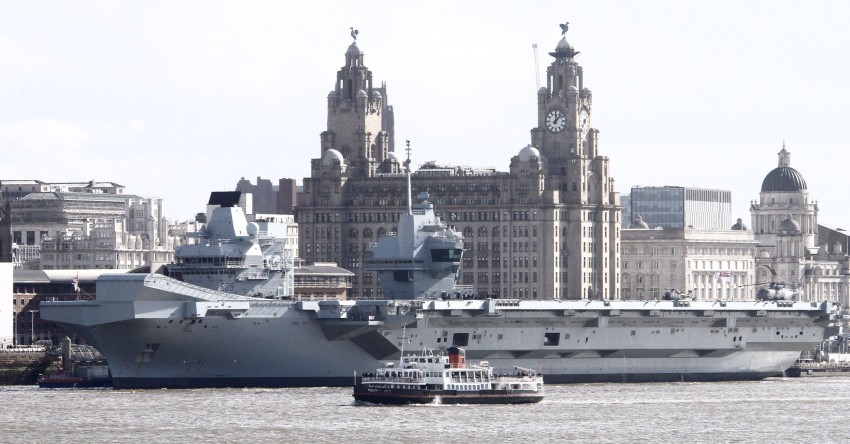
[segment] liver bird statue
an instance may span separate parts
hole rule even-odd
[[[559,25],[562,30],[562,35],[565,35],[568,30],[568,28],[569,22],[565,22],[564,24],[559,24]]]
[[[359,31],[351,27],[351,36],[354,40],[356,43],[357,36],[359,32]]]

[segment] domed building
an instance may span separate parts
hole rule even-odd
[[[756,249],[756,285],[775,283],[798,290],[798,298],[811,301],[828,300],[848,305],[848,269],[848,257],[841,249],[840,245],[847,245],[847,236],[818,224],[818,205],[810,197],[806,182],[802,174],[790,165],[790,153],[784,145],[778,155],[779,159],[778,166],[769,172],[763,180],[758,202],[753,202],[750,207],[754,234],[759,243]],[[821,231],[830,234],[823,239],[818,239]]]
[[[789,215],[799,224],[804,243],[807,248],[814,248],[817,235],[817,216],[818,208],[816,202],[811,201],[805,180],[800,172],[790,166],[790,154],[784,146],[778,154],[779,158],[778,166],[767,174],[762,183],[759,202],[752,202],[751,210],[753,230],[760,242],[767,246],[776,244],[775,237],[779,230],[781,222],[785,220]]]
[[[743,219],[742,218],[738,218],[736,222],[731,228],[731,230],[737,230],[744,231],[748,230],[748,227],[743,223]]]
[[[649,228],[648,224],[644,221],[643,220],[642,216],[638,215],[632,223],[631,222],[630,228],[635,229],[647,229]]]

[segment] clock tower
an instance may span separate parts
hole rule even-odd
[[[538,90],[537,126],[531,130],[531,142],[543,159],[544,183],[547,199],[553,206],[552,221],[556,235],[548,245],[555,246],[547,253],[555,265],[554,274],[561,284],[568,281],[573,290],[565,292],[567,298],[619,298],[619,223],[620,215],[619,196],[614,190],[614,180],[609,175],[608,157],[598,155],[598,130],[592,127],[592,93],[584,84],[583,69],[574,58],[579,54],[566,39],[568,24],[561,24],[562,36],[554,51],[549,53],[553,59],[546,70],[546,85]]]
[[[598,130],[591,127],[592,105],[592,92],[584,86],[583,70],[574,57],[579,54],[567,41],[566,36],[567,25],[562,25],[563,36],[553,52],[549,53],[554,59],[547,68],[547,85],[538,91],[538,126],[532,130],[532,145],[540,149],[542,155],[548,160],[547,181],[547,188],[560,191],[562,202],[582,202],[582,189],[585,193],[592,184],[586,181],[589,168],[597,158]],[[607,157],[603,163],[607,170]],[[607,171],[603,172],[607,179]]]
[[[356,42],[357,33],[352,30],[352,36],[355,40],[347,49],[345,55],[345,65],[338,72],[334,88],[327,97],[328,116],[327,130],[321,133],[321,157],[325,158],[327,150],[334,150],[342,155],[343,163],[347,165],[346,175],[350,177],[371,177],[377,174],[396,172],[398,162],[391,162],[395,157],[391,154],[394,150],[392,134],[393,118],[393,107],[386,105],[387,95],[386,85],[377,86],[373,82],[372,72],[364,65],[364,54],[359,48]]]

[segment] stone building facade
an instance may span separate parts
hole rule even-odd
[[[755,298],[755,253],[757,242],[750,230],[706,230],[673,228],[663,229],[634,228],[622,230],[622,299],[655,300],[678,295],[684,295],[700,300],[751,300]]]
[[[155,263],[166,263],[172,261],[174,245],[180,239],[169,235],[168,223],[163,214],[163,201],[158,198],[145,198],[126,193],[124,187],[113,182],[49,183],[34,181],[1,181],[2,196],[8,203],[11,228],[13,261],[18,269],[130,269]]]
[[[294,294],[293,299],[298,300],[346,300],[351,287],[351,280],[353,273],[334,264],[317,263],[313,265],[301,265],[294,269]]]
[[[584,84],[583,70],[575,58],[578,53],[563,37],[557,44],[546,72],[547,84],[537,92],[537,126],[531,129],[531,142],[510,159],[508,172],[448,166],[433,161],[412,173],[412,192],[429,191],[439,216],[465,236],[465,249],[459,283],[470,286],[481,296],[548,299],[619,298],[620,206],[609,172],[609,159],[599,153],[598,130],[592,127],[592,93]],[[334,89],[328,96],[328,129],[321,134],[319,157],[312,160],[310,177],[304,179],[295,212],[300,229],[300,252],[307,262],[334,262],[352,271],[352,298],[381,297],[376,275],[364,270],[364,252],[379,237],[396,230],[399,213],[406,211],[408,194],[403,172],[412,166],[394,151],[391,108],[386,104],[386,86],[375,87],[371,71],[364,65],[364,54],[354,42],[345,53],[345,65],[338,72]]]
[[[244,197],[249,193],[252,197],[252,208],[250,212],[274,214],[280,213],[277,207],[277,195],[278,191],[277,186],[273,185],[271,180],[265,179],[258,177],[255,185],[243,177],[237,182],[236,191],[242,191]]]
[[[828,300],[841,303],[845,308],[850,302],[850,258],[847,254],[847,235],[818,225],[818,204],[811,198],[804,176],[790,165],[790,154],[784,146],[778,154],[778,166],[769,172],[763,180],[758,202],[752,202],[751,209],[753,230],[759,243],[756,253],[756,283],[764,285],[773,282],[797,291],[799,298],[806,300]]]

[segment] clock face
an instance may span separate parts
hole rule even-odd
[[[579,115],[579,121],[580,127],[583,131],[587,131],[589,128],[589,114],[587,110],[587,109],[582,108]]]
[[[558,133],[564,130],[566,126],[566,117],[564,113],[559,109],[553,109],[546,114],[545,121],[545,126],[549,131],[554,133]]]

